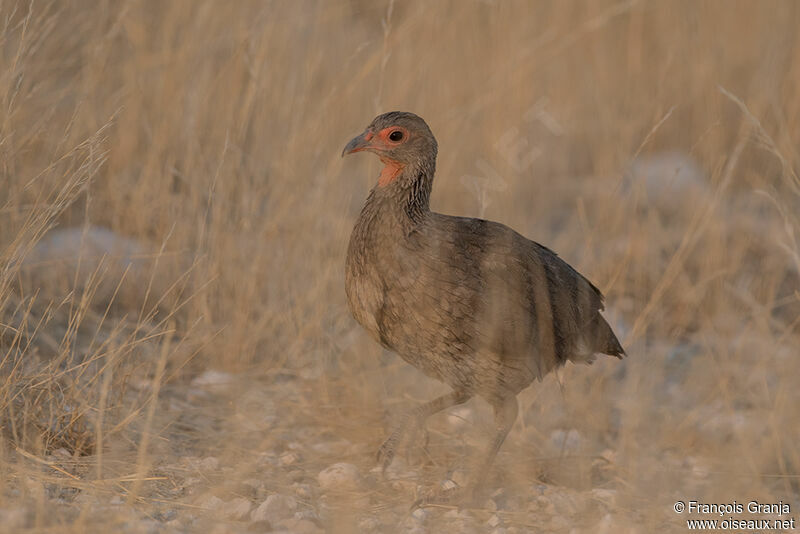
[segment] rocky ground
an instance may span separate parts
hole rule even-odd
[[[274,371],[259,377],[208,370],[186,381],[161,388],[150,448],[142,458],[136,428],[108,444],[103,457],[74,457],[63,448],[43,457],[15,454],[14,477],[5,484],[8,502],[25,503],[1,510],[3,531],[28,528],[49,530],[68,525],[94,532],[320,532],[461,532],[524,533],[533,532],[598,533],[664,531],[684,531],[671,507],[673,500],[711,491],[720,484],[722,475],[713,472],[721,457],[698,446],[692,453],[662,439],[627,443],[617,422],[599,433],[590,419],[567,428],[569,406],[580,401],[569,391],[587,374],[610,382],[611,396],[596,407],[600,417],[607,409],[617,421],[625,418],[624,383],[631,370],[612,361],[590,367],[570,368],[560,380],[549,380],[521,394],[522,415],[498,459],[494,474],[479,504],[467,507],[441,505],[415,510],[411,505],[421,495],[437,487],[451,487],[466,484],[472,455],[479,454],[489,433],[491,416],[487,407],[475,401],[432,419],[424,436],[406,447],[383,477],[373,455],[394,413],[382,413],[378,407],[366,407],[361,415],[345,402],[337,406],[324,401],[345,386],[311,368]],[[390,394],[404,389],[406,399],[392,397],[391,412],[410,404],[414,396],[434,393],[443,386],[421,379],[414,369],[389,357],[383,363],[393,382]],[[680,430],[692,434],[691,443],[731,439],[723,430],[738,423],[743,431],[756,431],[757,419],[740,415],[729,421],[721,414]],[[685,392],[664,387],[657,395],[662,401],[678,407]],[[671,355],[678,371],[694,356],[689,352]],[[670,416],[649,410],[652,425],[670,424]],[[638,475],[629,471],[643,461],[655,463]],[[142,462],[147,475],[137,482],[137,462]]]

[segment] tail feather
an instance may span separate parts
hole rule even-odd
[[[594,346],[596,351],[622,359],[626,353],[607,321],[598,313],[595,331],[595,344]]]

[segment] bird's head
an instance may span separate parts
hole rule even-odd
[[[378,184],[384,186],[394,181],[407,166],[434,169],[437,150],[437,143],[430,129],[423,119],[413,113],[393,111],[377,116],[362,134],[352,139],[343,150],[342,156],[362,151],[370,151],[377,154],[386,167],[382,173]]]

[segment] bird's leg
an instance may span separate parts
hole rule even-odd
[[[419,424],[414,424],[410,425],[405,437],[404,438],[409,445],[415,445],[419,443],[420,448],[423,452],[425,456],[429,456],[428,449],[429,437],[429,433],[424,422],[420,422]],[[412,446],[406,447],[406,463],[409,463],[409,459],[412,452]]]
[[[432,493],[417,500],[411,508],[433,505],[443,505],[459,503],[466,500],[476,503],[490,468],[499,450],[513,426],[518,414],[518,405],[516,397],[511,397],[493,405],[495,414],[495,433],[483,462],[473,477],[469,487],[465,488],[456,486],[434,490]]]
[[[475,497],[484,484],[486,477],[493,462],[499,450],[515,422],[518,414],[518,404],[516,396],[504,399],[501,403],[494,404],[495,422],[496,431],[486,456],[483,462],[473,478],[472,487],[473,497]]]
[[[379,449],[377,455],[377,460],[382,466],[383,473],[390,466],[395,454],[395,449],[410,423],[420,427],[428,417],[445,409],[457,405],[462,404],[471,398],[472,396],[462,391],[454,391],[447,394],[420,405],[403,415],[394,430],[384,442]]]

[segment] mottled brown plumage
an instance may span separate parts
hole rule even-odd
[[[494,406],[497,430],[487,458],[474,479],[480,483],[517,416],[516,395],[530,383],[569,361],[591,364],[598,352],[621,357],[625,353],[601,313],[604,297],[596,287],[548,248],[529,240],[508,227],[492,221],[444,215],[430,211],[429,202],[437,152],[437,142],[423,119],[409,112],[391,112],[376,117],[365,132],[351,141],[342,154],[366,150],[378,154],[385,166],[377,185],[372,189],[352,233],[346,259],[346,291],[351,312],[374,339],[428,375],[450,385],[454,392],[422,405],[406,415],[378,452],[385,469],[391,461],[398,441],[409,424],[421,424],[429,415],[479,395]]]

